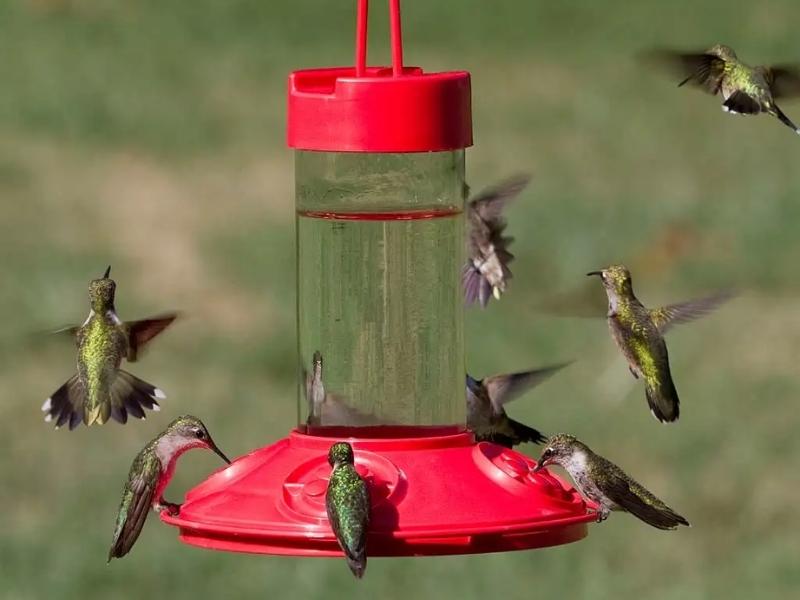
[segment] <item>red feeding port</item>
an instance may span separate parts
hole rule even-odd
[[[469,73],[433,73],[402,66],[399,0],[391,0],[392,67],[366,66],[367,0],[359,0],[355,67],[298,71],[289,78],[288,141],[295,152],[298,312],[298,424],[288,437],[243,456],[190,491],[177,517],[162,512],[161,520],[178,528],[183,542],[215,550],[303,556],[342,556],[326,517],[325,497],[330,471],[326,456],[332,443],[345,439],[354,447],[356,467],[369,485],[371,514],[367,551],[370,556],[440,555],[505,551],[559,545],[583,538],[595,514],[574,489],[546,471],[533,474],[534,463],[522,454],[488,443],[477,443],[466,429],[462,269],[465,260],[464,149],[472,144]]]

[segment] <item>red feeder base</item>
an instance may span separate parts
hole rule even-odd
[[[523,455],[490,443],[475,443],[472,434],[466,432],[428,437],[376,439],[313,436],[294,431],[289,437],[240,458],[188,492],[178,517],[162,512],[162,521],[180,528],[180,539],[187,544],[218,550],[297,556],[342,556],[327,520],[325,505],[326,486],[331,469],[327,462],[327,451],[334,441],[344,439],[353,445],[357,468],[369,485],[372,507],[367,549],[370,556],[442,555],[494,552],[554,546],[579,540],[587,535],[587,523],[596,519],[593,507],[588,506],[574,489],[546,471],[532,473],[535,463]]]

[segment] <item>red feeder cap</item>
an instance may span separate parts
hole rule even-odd
[[[368,556],[410,556],[482,553],[545,547],[577,541],[587,535],[587,523],[596,520],[595,507],[588,505],[575,490],[545,470],[534,473],[535,462],[521,454],[486,442],[475,444],[470,432],[418,438],[346,438],[354,448],[356,468],[370,486],[371,514],[367,545]],[[289,437],[240,458],[190,491],[177,517],[162,511],[161,520],[180,529],[180,539],[188,544],[215,550],[298,556],[342,556],[326,516],[325,496],[331,468],[326,459],[330,446],[341,438],[304,435],[294,431]]]
[[[294,71],[289,77],[287,138],[289,147],[304,150],[353,152],[425,152],[463,149],[472,145],[471,98],[470,75],[464,71],[425,73],[418,67],[404,67],[399,0],[390,0],[389,4],[392,56],[392,67],[368,67],[366,62],[367,46],[368,0],[357,0],[355,66]]]
[[[304,150],[365,152],[418,152],[462,149],[472,145],[470,73],[462,71],[425,74],[419,67],[404,67],[402,76],[395,77],[391,67],[368,67],[363,77],[357,77],[355,66],[295,71],[289,76],[288,109],[288,146]]]

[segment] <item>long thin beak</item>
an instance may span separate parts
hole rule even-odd
[[[111,265],[109,265],[106,270],[102,278],[104,279],[109,278],[111,269]]]
[[[209,448],[213,451],[224,460],[227,464],[231,464],[231,461],[227,457],[216,445],[213,440],[209,439],[208,444]]]
[[[590,276],[602,276],[602,271],[591,271],[593,272],[589,272],[585,275]]]
[[[545,467],[543,459],[540,458],[532,472],[536,473],[538,472]]]

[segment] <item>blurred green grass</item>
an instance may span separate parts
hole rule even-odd
[[[152,516],[131,556],[106,567],[105,558],[123,479],[134,453],[178,411],[201,415],[226,453],[238,455],[283,435],[295,423],[292,158],[283,141],[285,77],[291,68],[350,63],[354,2],[215,0],[110,3],[99,0],[7,0],[0,5],[0,143],[0,308],[6,316],[0,343],[0,470],[0,597],[13,599],[169,596],[183,598],[284,594],[303,597],[555,596],[591,598],[787,598],[800,591],[800,519],[794,504],[798,496],[800,315],[797,311],[800,201],[797,137],[769,118],[731,119],[715,102],[643,71],[631,57],[650,44],[700,48],[717,41],[731,44],[750,62],[800,60],[795,39],[800,6],[792,0],[732,5],[722,1],[555,3],[439,0],[404,4],[406,60],[432,69],[467,68],[473,75],[476,146],[467,154],[471,183],[477,189],[502,173],[532,170],[532,188],[509,212],[517,259],[510,293],[490,310],[468,312],[468,367],[476,376],[576,357],[580,361],[509,410],[547,432],[570,430],[638,476],[695,524],[692,529],[664,535],[622,515],[594,528],[584,542],[542,551],[467,557],[373,560],[365,581],[354,582],[342,562],[221,554],[185,547]],[[168,391],[163,413],[129,426],[55,433],[42,423],[38,404],[70,375],[74,359],[66,348],[29,349],[21,340],[27,333],[83,319],[86,281],[111,262],[119,285],[118,310],[127,319],[175,307],[187,314],[151,351],[135,372]],[[613,260],[635,265],[637,292],[646,304],[666,303],[734,284],[744,293],[712,318],[672,332],[669,345],[685,415],[676,427],[659,427],[646,411],[641,393],[614,349],[602,320],[553,317],[537,308],[554,296],[584,288],[583,273]],[[176,498],[218,465],[213,456],[186,455],[168,496]],[[370,62],[387,61],[385,9],[374,3]],[[800,119],[800,104],[785,104],[787,114]],[[602,291],[589,288],[602,309]]]

